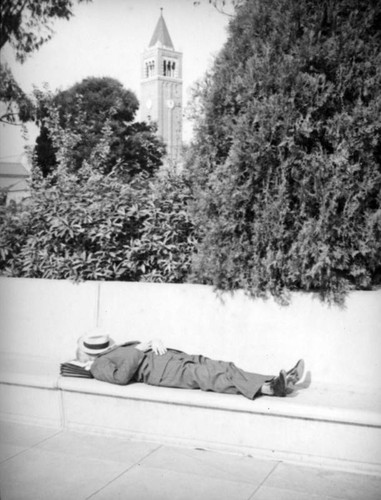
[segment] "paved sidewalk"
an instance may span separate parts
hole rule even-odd
[[[333,499],[376,500],[380,498],[381,478],[373,476],[288,464],[278,461],[265,460],[193,449],[178,448],[149,443],[132,441],[124,438],[109,437],[2,422],[0,428],[0,500],[83,500],[87,499],[100,500],[205,500],[329,500]]]

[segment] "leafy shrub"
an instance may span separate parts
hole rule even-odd
[[[190,193],[183,175],[167,169],[151,179],[144,173],[135,176],[127,185],[123,175],[123,165],[117,164],[110,173],[105,173],[105,167],[108,163],[112,132],[107,122],[103,130],[101,139],[77,173],[71,170],[71,155],[79,134],[60,128],[57,113],[51,112],[50,131],[57,151],[58,167],[52,175],[44,178],[38,168],[34,169],[30,198],[24,203],[2,207],[0,233],[0,272],[6,276],[61,279],[157,281],[176,282],[184,281],[189,271],[194,243],[192,236],[192,224],[186,209]]]
[[[105,176],[83,167],[80,183],[77,176],[61,172],[55,186],[48,186],[43,180],[27,203],[17,206],[13,204],[4,212],[2,225],[0,266],[4,275],[38,278],[101,280],[152,281],[181,282],[186,278],[190,264],[190,250],[194,245],[190,235],[191,223],[183,205],[186,201],[187,194],[172,194],[171,185],[178,183],[169,173],[155,183],[142,177],[136,179],[129,185],[123,184],[111,174]]]

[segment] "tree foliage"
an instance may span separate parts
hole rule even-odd
[[[245,0],[208,0],[208,3],[212,5],[216,10],[222,14],[227,15],[231,17],[233,17],[233,13],[234,9],[243,4]],[[201,4],[201,0],[196,0],[192,3],[197,6]]]
[[[191,219],[186,209],[191,194],[184,175],[170,170],[163,171],[150,179],[146,173],[137,174],[128,184],[120,179],[117,169],[105,174],[112,143],[112,131],[110,121],[104,122],[101,137],[78,172],[74,172],[70,166],[72,159],[71,153],[79,138],[75,133],[60,126],[58,113],[52,110],[49,126],[56,150],[58,165],[56,171],[44,179],[39,168],[34,168],[30,198],[19,204],[12,203],[7,207],[0,207],[0,274],[17,277],[86,280],[162,281],[175,283],[184,281],[189,273],[194,242]]]
[[[312,0],[251,0],[238,7],[236,16],[230,23],[228,41],[216,61],[212,72],[196,90],[195,101],[199,115],[197,122],[197,135],[190,164],[197,201],[193,207],[200,243],[195,268],[195,279],[212,283],[223,289],[243,288],[255,295],[270,291],[278,295],[293,289],[318,290],[324,295],[339,297],[348,288],[368,289],[379,278],[381,261],[381,222],[380,199],[381,171],[381,3],[376,0],[327,0],[317,3]]]
[[[78,135],[78,140],[70,154],[71,158],[70,168],[75,172],[81,168],[84,160],[88,158],[101,136],[104,123],[108,118],[112,133],[110,141],[110,151],[104,173],[109,173],[118,163],[122,164],[126,180],[140,172],[145,172],[151,175],[156,171],[161,164],[161,160],[165,150],[164,144],[158,139],[152,126],[143,122],[132,122],[139,106],[138,101],[134,93],[124,88],[120,82],[112,78],[104,77],[90,77],[76,84],[67,90],[58,92],[55,96],[39,91],[36,94],[40,104],[39,119],[41,123],[40,134],[37,139],[35,148],[37,163],[45,176],[51,173],[57,166],[57,161],[52,141],[48,131],[49,113],[53,104],[59,111],[60,126]]]
[[[33,52],[39,49],[41,45],[50,39],[54,33],[52,27],[53,22],[58,19],[64,19],[69,20],[72,15],[73,0],[2,0],[0,4],[0,49],[2,49],[8,42],[15,51],[16,59],[22,63]],[[9,67],[1,62],[0,67],[0,101],[5,105],[5,110],[0,117],[0,122],[15,125],[31,120],[34,116],[35,110],[31,100],[16,82]],[[80,2],[92,0],[77,0]]]
[[[0,122],[8,124],[17,125],[24,123],[32,119],[34,115],[34,106],[32,101],[24,92],[16,82],[8,65],[4,64],[0,64],[0,102],[4,103],[4,107],[0,116]]]
[[[40,46],[51,38],[53,34],[52,23],[58,19],[64,19],[69,20],[73,14],[72,9],[74,1],[70,0],[2,0],[0,8],[0,50],[8,41],[16,53],[16,57],[22,63],[28,55],[34,51],[40,48]],[[79,3],[90,0],[78,0]]]

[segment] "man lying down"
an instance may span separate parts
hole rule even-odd
[[[281,369],[278,376],[266,375],[244,371],[231,362],[214,360],[201,355],[190,355],[174,349],[166,348],[161,340],[156,339],[146,342],[128,342],[124,344],[118,345],[107,335],[90,335],[82,336],[78,341],[77,352],[77,360],[85,364],[95,379],[115,384],[125,385],[131,382],[142,382],[150,385],[189,389],[200,389],[204,391],[242,395],[250,399],[254,399],[260,395],[283,397],[292,392],[294,385],[304,376],[304,360],[299,360],[293,368],[288,371]]]

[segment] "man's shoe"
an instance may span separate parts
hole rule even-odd
[[[294,367],[290,370],[286,372],[286,383],[294,385],[301,380],[304,374],[305,366],[304,360],[300,359]]]
[[[270,382],[270,387],[273,391],[273,395],[279,397],[285,397],[287,393],[287,387],[286,372],[282,369],[279,374],[279,376],[273,378]]]

